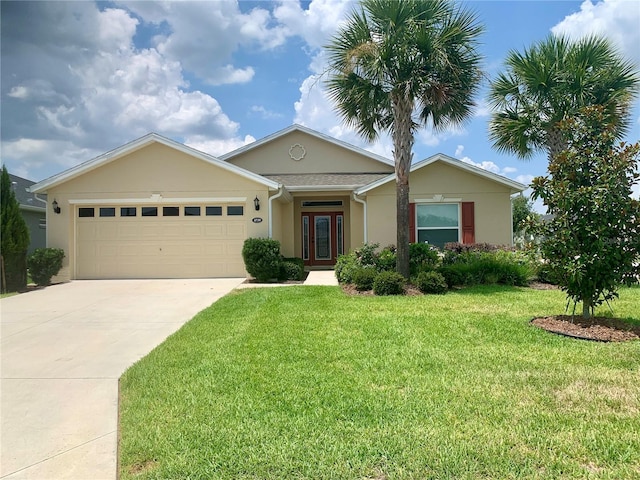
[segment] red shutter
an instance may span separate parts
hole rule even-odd
[[[416,225],[415,203],[409,203],[409,243],[416,243]]]
[[[470,244],[475,243],[475,229],[474,206],[474,202],[462,202],[462,244]]]

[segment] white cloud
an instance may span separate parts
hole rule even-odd
[[[164,55],[155,48],[136,49],[133,40],[139,21],[123,9],[99,9],[95,4],[87,2],[38,2],[3,5],[3,64],[2,77],[3,107],[2,112],[3,124],[2,157],[11,170],[37,180],[63,168],[67,168],[152,131],[174,138],[198,138],[199,145],[211,145],[210,150],[220,153],[243,144],[247,139],[238,139],[239,124],[227,116],[216,99],[200,90],[190,90],[181,63]],[[235,81],[244,81],[253,75],[251,70],[236,69],[221,63],[218,68]]]
[[[258,105],[253,105],[250,109],[251,114],[257,114],[261,118],[266,120],[282,118],[283,114],[266,109],[264,106]]]
[[[246,13],[241,12],[237,2],[224,1],[218,2],[166,2],[156,3],[135,1],[122,4],[141,18],[143,22],[160,25],[165,23],[171,32],[157,35],[154,40],[156,49],[169,60],[179,61],[183,68],[193,73],[210,85],[217,85],[249,82],[253,77],[255,72],[251,66],[237,66],[232,63],[233,54],[241,47],[258,50],[272,49],[284,44],[289,34],[287,28],[281,25],[273,25],[274,20],[270,12],[262,8],[255,8]]]
[[[465,147],[462,145],[458,145],[455,151],[455,157],[459,158],[462,154],[464,150]]]
[[[465,163],[478,167],[493,173],[500,174],[501,170],[498,165],[491,161],[484,161],[479,163],[472,160],[466,156],[460,159],[460,160]]]
[[[224,154],[256,141],[254,137],[247,135],[243,139],[237,137],[217,140],[208,138],[205,136],[197,136],[187,137],[184,142],[187,145],[198,150],[217,157]]]
[[[566,17],[558,24],[551,29],[554,34],[565,34],[572,38],[581,38],[590,34],[600,34],[609,38],[627,58],[640,65],[640,27],[640,5],[637,1],[619,0],[605,0],[595,3],[590,0],[586,0],[581,4],[580,11]]]

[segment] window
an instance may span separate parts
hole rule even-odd
[[[320,207],[339,206],[343,206],[343,201],[339,200],[332,200],[330,201],[303,201],[302,203],[302,207]]]
[[[440,248],[443,248],[445,243],[459,241],[459,230],[460,225],[459,216],[459,204],[423,204],[416,205],[417,223],[417,242],[427,242]]]
[[[206,209],[206,215],[209,216],[221,216],[222,214],[222,207],[220,206],[207,206]]]
[[[115,208],[113,207],[101,207],[99,210],[99,216],[102,217],[115,217]]]
[[[303,260],[309,260],[309,254],[310,250],[309,245],[310,238],[309,227],[309,216],[303,216],[302,219],[302,230],[303,228],[302,237],[303,235],[302,244]]]
[[[94,208],[86,207],[83,207],[79,208],[79,217],[81,218],[94,217],[95,215]]]
[[[142,212],[141,216],[157,216],[158,214],[158,208],[156,207],[143,207],[141,208]]]
[[[230,216],[242,216],[243,214],[243,206],[228,206],[227,209],[227,215]]]
[[[136,207],[121,207],[120,210],[120,216],[123,217],[134,217],[137,215],[137,211]]]
[[[179,216],[179,207],[170,206],[167,206],[163,207],[163,216]]]
[[[201,214],[201,208],[198,206],[185,206],[184,209],[184,215],[187,216],[200,216]]]
[[[337,243],[337,255],[342,255],[344,252],[344,248],[343,215],[337,215],[336,218]]]

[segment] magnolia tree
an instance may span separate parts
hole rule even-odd
[[[586,107],[575,117],[559,123],[568,148],[553,157],[549,165],[547,176],[534,178],[532,185],[534,199],[541,198],[553,217],[549,222],[538,224],[537,231],[543,238],[540,247],[551,273],[559,280],[560,286],[574,303],[583,302],[583,318],[590,318],[596,306],[618,297],[617,290],[621,285],[637,279],[640,254],[640,202],[631,197],[633,184],[640,181],[638,169],[640,145],[616,144],[616,127],[607,121],[603,107]]]

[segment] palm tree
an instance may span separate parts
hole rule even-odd
[[[369,141],[373,141],[383,132],[390,132],[393,141],[397,200],[397,271],[409,278],[409,172],[413,154],[414,136],[418,128],[430,126],[437,131],[462,122],[470,116],[473,105],[472,96],[477,90],[481,76],[480,65],[481,58],[476,49],[483,27],[477,23],[475,14],[457,7],[449,0],[361,0],[359,9],[354,11],[328,45],[329,65],[328,91],[344,121]]]
[[[624,60],[604,37],[590,36],[573,43],[565,36],[549,36],[521,54],[515,51],[509,53],[506,62],[507,70],[491,83],[489,98],[495,110],[490,121],[490,137],[498,151],[514,154],[524,159],[531,157],[538,150],[546,151],[550,160],[567,147],[557,126],[560,121],[572,117],[583,107],[601,104],[605,109],[607,123],[613,123],[618,138],[624,135],[630,124],[630,104],[638,91],[639,79],[632,63]]]

